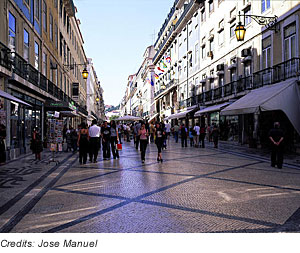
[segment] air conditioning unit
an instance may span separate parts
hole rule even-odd
[[[224,71],[224,64],[218,64],[217,67],[217,71]]]
[[[213,57],[213,52],[211,51],[210,50],[207,54],[208,57]]]
[[[251,56],[251,49],[243,49],[241,53],[241,56],[244,57]]]

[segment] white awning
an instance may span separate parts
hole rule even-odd
[[[223,108],[229,105],[231,103],[229,102],[225,102],[227,103],[219,104],[205,108],[197,112],[196,112],[194,116],[197,117],[198,117],[203,114],[210,112],[219,111]]]
[[[32,107],[31,105],[11,95],[7,93],[2,90],[0,90],[0,97],[2,97],[9,100],[22,104],[26,106]]]
[[[288,80],[277,84],[271,85],[266,86],[252,91],[229,106],[221,111],[221,115],[234,115],[255,113],[261,111],[266,111],[281,110],[285,113],[296,130],[300,135],[300,92],[296,79]]]
[[[176,119],[185,118],[188,113],[193,111],[194,110],[196,109],[194,108],[195,109],[186,110],[186,111],[175,114],[170,115],[167,119],[167,120]]]
[[[137,117],[129,115],[125,115],[127,116],[120,117],[114,120],[119,121],[135,121],[144,120],[140,117]]]

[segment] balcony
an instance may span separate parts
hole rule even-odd
[[[233,81],[223,86],[213,89],[192,97],[184,101],[180,101],[180,105],[185,105],[189,107],[196,104],[203,104],[224,98],[227,99],[231,96],[235,97],[242,96],[245,91],[254,89],[262,87],[266,85],[270,85],[295,77],[300,74],[300,58],[293,58],[289,60],[281,63],[269,68],[264,69],[260,71],[256,72],[251,75],[246,77],[242,77],[236,81]]]
[[[154,64],[155,63],[161,55],[162,52],[161,52],[163,48],[164,48],[166,44],[169,40],[174,31],[178,28],[192,7],[194,3],[194,1],[192,1],[188,4],[185,4],[184,10],[178,21],[176,22],[175,26],[173,25],[162,45],[160,46],[155,55],[153,59]],[[161,35],[162,34],[158,35],[161,36]],[[158,42],[154,43],[157,44],[157,43]],[[172,14],[173,16],[173,13]]]
[[[9,48],[5,46],[5,45],[0,42],[0,66],[2,66],[8,70],[11,71],[12,66],[11,55],[10,57],[10,52]]]
[[[156,98],[158,96],[162,93],[166,91],[173,86],[178,84],[178,79],[171,79],[167,84],[165,89],[161,89],[158,91],[154,93],[154,97]]]
[[[73,100],[66,94],[57,86],[49,80],[42,74],[31,65],[26,62],[22,57],[15,53],[13,53],[12,58],[13,60],[11,61],[12,65],[12,69],[13,73],[14,73],[30,83],[48,93],[48,94],[53,96],[62,101],[64,101],[70,103],[76,104],[74,100]],[[80,105],[76,105],[77,108]],[[85,112],[85,110],[83,107],[83,111]]]

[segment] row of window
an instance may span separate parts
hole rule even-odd
[[[292,23],[284,27],[284,43],[283,47],[284,53],[284,61],[297,57],[297,53],[296,32],[296,23],[292,21]],[[261,57],[262,69],[270,68],[272,64],[272,50],[271,52],[272,40],[270,35],[262,40],[262,53]],[[237,58],[235,57],[230,60],[231,67],[229,73],[230,82],[236,81],[238,75],[236,66]],[[251,60],[243,62],[243,73],[245,77],[252,75],[252,64]],[[204,88],[211,89],[215,88],[215,78],[207,78],[207,74],[202,74],[202,80],[208,80],[204,82],[208,85],[201,86]],[[182,65],[184,66],[178,65],[178,78],[180,78],[184,75],[182,74],[187,72],[187,64]],[[163,81],[168,81],[172,79],[172,73],[176,76],[176,72],[170,71],[163,76]],[[219,73],[218,78],[218,87],[219,87],[224,85],[224,74]],[[213,68],[209,73],[209,77],[214,77],[215,75]],[[192,66],[192,54],[190,54],[189,65]],[[197,77],[195,82],[197,87],[199,81]],[[196,56],[197,59],[197,53]]]
[[[48,55],[43,51],[42,58],[42,68],[40,68],[40,44],[36,41],[34,41],[34,67],[38,70],[42,69],[42,74],[47,77],[48,61]],[[60,86],[66,94],[70,95],[70,83],[66,77],[63,84],[63,74],[61,71],[54,71],[54,69],[57,69],[57,65],[55,68],[53,62],[50,58],[50,81],[56,83],[57,85],[59,84],[58,79],[58,72],[60,73]],[[12,52],[16,52],[16,19],[14,15],[9,11],[9,37],[8,46]],[[28,31],[24,27],[23,34],[23,57],[28,63],[30,54],[29,52],[30,44],[30,36]],[[79,79],[82,79],[78,66],[72,69],[74,76]],[[67,57],[66,61],[67,63],[74,64],[75,61],[68,49]],[[66,48],[66,44],[65,46],[64,48]]]

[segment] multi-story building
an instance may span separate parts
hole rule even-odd
[[[127,115],[138,116],[145,119],[153,119],[156,115],[154,103],[154,86],[155,80],[154,73],[154,66],[152,61],[154,54],[154,46],[149,46],[145,51],[142,64],[139,69],[137,73],[128,77],[128,82],[125,94],[120,104],[120,113],[122,116]]]
[[[153,60],[158,78],[155,83],[155,99],[156,107],[161,119],[167,119],[192,125],[197,123],[209,125],[216,124],[220,126],[223,140],[238,140],[242,143],[248,143],[252,145],[267,143],[267,132],[272,126],[274,119],[280,121],[286,130],[288,143],[299,141],[300,127],[300,113],[300,98],[298,94],[299,86],[297,82],[300,71],[299,60],[299,22],[300,6],[298,1],[273,1],[269,0],[255,1],[248,0],[238,1],[209,0],[205,1],[192,1],[176,0],[172,9],[162,27],[155,45],[156,54]],[[277,17],[277,24],[270,29],[255,21],[256,17],[248,15],[267,17]],[[235,31],[239,20],[245,27],[247,33],[243,42],[237,41]],[[249,101],[242,105],[246,108],[237,110],[237,106],[247,99],[255,100],[255,109],[249,110]],[[262,93],[262,98],[271,101],[267,106],[263,107],[259,98]],[[280,102],[279,95],[290,97],[284,104]],[[289,94],[283,93],[293,89]],[[270,87],[270,92],[265,91]]]
[[[66,124],[76,125],[87,118],[88,114],[86,107],[86,83],[81,74],[86,66],[87,61],[83,47],[83,40],[79,26],[79,22],[75,17],[76,9],[72,0],[1,0],[0,5],[1,10],[0,17],[0,78],[1,106],[0,110],[1,122],[6,125],[7,131],[6,145],[9,158],[13,158],[22,153],[29,152],[29,146],[32,132],[34,127],[38,127],[44,139],[47,133],[47,119],[51,111],[59,111]]]
[[[88,122],[89,126],[94,118],[96,121],[103,120],[104,120],[103,116],[104,110],[105,112],[104,107],[103,94],[103,90],[98,79],[96,72],[93,65],[92,60],[90,57],[88,60],[87,70],[89,74],[87,80],[87,100]]]

